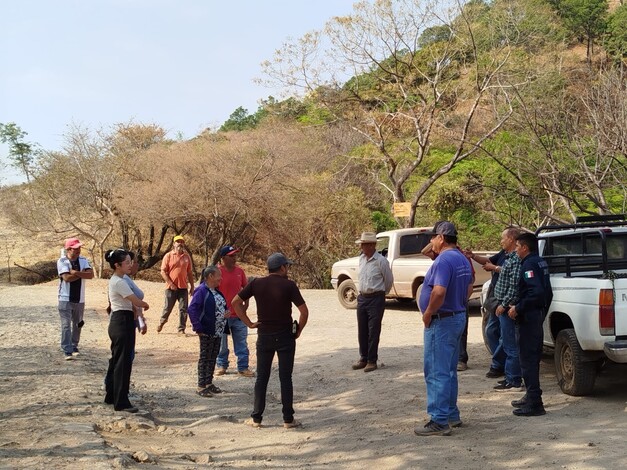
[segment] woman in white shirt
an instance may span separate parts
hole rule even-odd
[[[108,378],[106,388],[105,403],[113,405],[115,410],[135,413],[139,410],[131,404],[128,398],[135,342],[135,318],[134,307],[138,307],[148,310],[149,305],[134,294],[124,277],[130,273],[132,268],[132,262],[128,252],[122,249],[108,250],[105,254],[105,259],[110,265],[114,272],[109,281],[109,298],[112,310],[108,331],[111,342],[112,357],[109,363]]]

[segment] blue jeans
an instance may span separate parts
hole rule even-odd
[[[433,318],[429,327],[424,329],[424,371],[427,393],[427,413],[431,416],[431,420],[442,425],[447,425],[449,421],[460,420],[460,414],[457,404],[458,387],[457,374],[457,367],[460,345],[460,338],[465,327],[466,315],[458,313],[452,316],[440,319]]]
[[[503,371],[505,367],[505,353],[501,342],[500,323],[499,318],[492,312],[488,312],[488,318],[486,326],[486,336],[490,349],[492,352],[492,359],[490,367],[499,371]]]
[[[233,339],[233,345],[234,353],[237,358],[237,368],[239,372],[249,368],[249,351],[247,343],[248,328],[239,318],[235,317],[226,319],[230,331],[230,335]],[[222,335],[220,350],[217,359],[217,367],[227,369],[229,365],[228,356],[229,356],[228,341],[228,334]]]
[[[61,348],[65,354],[71,354],[78,346],[80,339],[81,328],[77,325],[83,320],[84,310],[84,303],[80,303],[65,301],[59,301],[58,306],[61,322]]]
[[[522,380],[522,376],[519,359],[519,352],[517,340],[516,325],[514,321],[505,313],[498,317],[500,322],[501,334],[501,340],[502,348],[506,356],[504,369],[507,382],[517,386],[521,384]]]

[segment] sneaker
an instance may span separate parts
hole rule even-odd
[[[73,360],[73,356],[72,353],[64,353],[65,360],[68,361]]]
[[[74,347],[73,350],[72,355],[76,356],[80,355],[79,349],[76,347]]]
[[[367,366],[367,362],[366,361],[362,361],[360,360],[351,366],[353,370],[357,370],[365,368]]]
[[[467,363],[463,362],[458,362],[457,367],[457,371],[466,371],[468,368]]]
[[[511,405],[516,408],[520,408],[524,407],[528,404],[527,397],[526,395],[520,399],[511,401]]]
[[[463,423],[461,419],[457,419],[459,420],[449,420],[449,426],[452,428],[457,428],[462,427]]]
[[[523,388],[522,384],[516,385],[506,382],[503,384],[499,384],[493,387],[494,390],[498,392],[505,392],[514,391],[519,392],[523,390]]]
[[[222,376],[226,374],[227,369],[223,367],[218,367],[215,371],[214,375],[218,376]]]
[[[205,389],[214,394],[217,394],[222,393],[222,390],[218,387],[213,384],[209,384],[209,385],[205,387]]]
[[[299,427],[301,427],[303,423],[295,419],[293,419],[292,422],[284,422],[283,424],[284,428],[289,429]]]
[[[414,433],[419,436],[434,436],[436,435],[447,436],[451,434],[451,428],[449,424],[443,425],[438,424],[433,421],[429,421],[423,428],[415,428]]]
[[[502,385],[507,383],[507,381],[508,380],[505,379],[497,381],[497,385]]]
[[[160,323],[157,327],[157,333],[160,333],[162,331],[164,324]]]
[[[367,364],[364,368],[364,372],[370,372],[375,370],[378,368],[376,362],[374,363],[367,363]]]
[[[249,369],[246,369],[238,371],[238,375],[240,376],[247,377],[255,377],[255,372],[254,372]]]
[[[186,336],[185,331],[183,330],[179,330],[178,333],[179,336]]]
[[[513,410],[513,414],[517,416],[523,416],[527,417],[536,416],[541,416],[547,414],[542,404],[538,405],[526,405],[521,408],[517,408]]]
[[[244,421],[245,426],[246,425],[255,428],[260,428],[262,427],[262,423],[260,422],[256,422],[252,419],[254,418],[249,418]]]
[[[504,371],[499,369],[497,369],[490,367],[489,371],[486,373],[486,377],[489,378],[498,378],[504,376]]]

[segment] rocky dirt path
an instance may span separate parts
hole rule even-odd
[[[349,369],[356,356],[355,314],[339,307],[333,291],[303,291],[311,311],[311,321],[298,342],[294,379],[296,416],[305,423],[301,429],[286,430],[281,427],[279,381],[274,369],[268,393],[268,406],[262,429],[252,429],[241,424],[251,411],[253,380],[229,374],[214,381],[226,392],[215,398],[201,398],[194,393],[198,342],[196,336],[178,337],[174,323],[167,324],[161,335],[154,332],[162,301],[162,285],[139,281],[152,308],[148,311],[149,334],[138,338],[133,374],[132,401],[143,411],[135,416],[116,412],[103,403],[102,381],[109,354],[106,313],[106,281],[95,280],[88,283],[86,321],[81,342],[81,354],[75,361],[64,361],[58,345],[59,323],[56,307],[56,283],[34,286],[0,286],[0,468],[99,468],[137,467],[184,469],[211,467],[238,468],[413,468],[470,469],[511,468],[608,469],[627,468],[623,437],[627,434],[627,378],[623,367],[610,368],[602,374],[593,397],[577,398],[564,395],[557,388],[551,359],[543,363],[541,376],[548,414],[542,418],[513,418],[509,403],[517,394],[492,392],[493,382],[483,377],[490,361],[481,342],[480,317],[472,316],[469,335],[470,369],[460,374],[460,405],[464,425],[450,437],[417,438],[412,428],[425,422],[425,389],[422,371],[422,325],[414,308],[390,302],[384,320],[380,354],[383,367],[369,374]],[[254,333],[248,340],[254,351]]]

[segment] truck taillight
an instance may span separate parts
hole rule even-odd
[[[601,335],[615,335],[615,314],[613,290],[611,289],[601,289],[599,295],[599,327]]]

